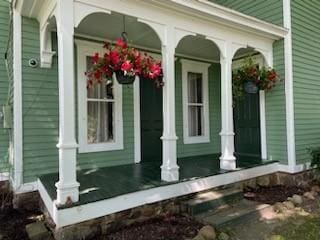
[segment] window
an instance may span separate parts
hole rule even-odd
[[[200,143],[210,142],[209,131],[209,113],[208,90],[208,68],[210,65],[205,63],[189,61],[190,60],[181,60],[182,66],[182,74],[183,108],[183,130],[184,142],[185,144]]]
[[[101,84],[95,85],[88,89],[86,87],[86,77],[84,73],[91,65],[91,57],[95,52],[99,52],[102,57],[102,49],[98,44],[82,41],[77,41],[78,69],[78,111],[79,133],[79,152],[92,152],[118,150],[123,149],[123,131],[122,108],[122,88],[115,79],[113,81],[104,79]]]

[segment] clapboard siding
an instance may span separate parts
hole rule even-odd
[[[12,61],[12,39],[9,35],[9,27],[10,29],[9,21],[10,17],[9,12],[9,2],[4,0],[0,0],[0,54],[1,58],[0,63],[0,107],[2,108],[3,105],[7,104],[7,99],[9,96],[9,103],[12,103],[12,91],[9,90],[12,89],[12,82],[13,81],[9,82],[12,77],[12,69],[11,65]],[[9,149],[9,142],[10,144],[9,134],[8,130],[3,128],[3,123],[0,119],[0,173],[8,171]],[[5,62],[3,57],[6,51],[8,40],[10,41],[10,45],[11,49],[9,49],[9,68],[10,66],[9,73],[10,79],[8,79],[7,70],[6,72]]]
[[[283,21],[282,0],[227,0],[208,0],[210,1],[243,13],[271,23],[282,26],[283,25]]]
[[[177,153],[178,157],[182,157],[202,155],[216,153],[220,153],[220,138],[219,133],[221,129],[220,98],[220,64],[212,64],[209,68],[208,72],[209,82],[209,111],[210,133],[210,143],[192,144],[183,144],[183,118],[182,95],[182,79],[181,62],[177,60],[175,69],[176,91],[176,132],[178,137],[177,146]]]
[[[39,58],[40,49],[39,48],[39,26],[36,20],[23,17],[22,20],[22,66],[23,110],[23,151],[24,163],[23,167],[24,173],[24,182],[34,181],[38,175],[52,172],[56,172],[58,168],[58,151],[56,145],[58,141],[58,116],[59,112],[58,95],[57,64],[57,60],[55,57],[52,68],[47,69],[37,68],[30,68],[27,61],[31,58]]]
[[[283,163],[287,163],[287,156],[286,133],[286,121],[285,98],[285,94],[284,79],[285,75],[284,66],[284,42],[285,41],[281,40],[274,43],[273,49],[274,67],[278,73],[282,81],[271,91],[266,93],[266,117],[267,139],[267,152],[269,160],[277,160]]]
[[[296,157],[298,163],[304,163],[311,160],[307,149],[314,146],[320,146],[320,93],[320,37],[320,7],[318,1],[309,1],[308,4],[298,0],[292,0],[292,32],[293,54],[293,69],[294,91],[295,128],[296,140]]]

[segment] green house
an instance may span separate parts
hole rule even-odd
[[[276,172],[297,173],[310,168],[310,157],[306,148],[320,145],[320,96],[319,65],[320,43],[319,39],[320,9],[316,1],[303,2],[298,0],[187,0],[139,0],[0,0],[0,103],[2,107],[0,124],[0,180],[9,180],[16,194],[38,190],[53,220],[58,228],[107,215],[146,204],[157,202]],[[129,45],[162,61],[164,87],[158,88],[148,79],[136,78],[133,84],[123,85],[116,80],[87,89],[86,73],[91,63],[91,57],[96,53],[104,54],[103,43],[107,41],[114,43],[126,31]],[[232,91],[232,72],[239,68],[249,55],[259,67],[275,68],[281,79],[271,91],[262,90],[248,94],[240,101],[234,101]]]

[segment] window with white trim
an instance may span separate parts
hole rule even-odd
[[[120,84],[118,84],[115,78],[113,80],[103,79],[101,83],[93,86],[91,88],[87,89],[85,72],[89,69],[92,63],[91,56],[97,52],[103,57],[103,48],[98,44],[82,41],[76,41],[77,45],[78,67],[78,109],[79,141],[79,152],[92,152],[118,150],[123,149],[123,130],[122,107],[122,88]]]
[[[202,143],[210,142],[209,131],[209,111],[208,88],[208,68],[210,64],[199,62],[192,61],[181,59],[182,67],[182,73],[183,117],[183,130],[184,142],[185,144]]]

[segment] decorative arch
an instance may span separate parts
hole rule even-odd
[[[40,66],[43,68],[51,68],[52,64],[52,62],[53,56],[57,53],[54,51],[52,51],[52,35],[51,35],[53,26],[52,28],[53,23],[56,23],[56,21],[55,17],[52,17],[51,19],[46,22],[40,30]]]
[[[74,5],[74,27],[78,27],[82,20],[84,19],[91,14],[96,13],[102,13],[111,14],[111,11],[107,9],[84,4],[77,2],[75,2]]]

